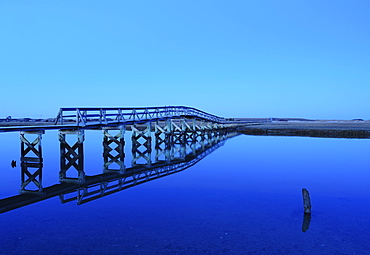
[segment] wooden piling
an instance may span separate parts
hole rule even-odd
[[[311,214],[311,205],[310,196],[308,190],[304,188],[302,188],[302,192],[304,208],[304,213],[307,214]]]

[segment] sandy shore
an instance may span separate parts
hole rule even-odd
[[[253,135],[264,135],[287,136],[298,136],[321,137],[351,138],[370,138],[370,122],[366,121],[299,121],[295,122],[285,121],[274,121],[267,123],[251,123],[237,129],[244,134]]]

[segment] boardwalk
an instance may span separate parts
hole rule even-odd
[[[45,125],[6,127],[0,128],[0,132],[20,132],[21,148],[20,154],[21,178],[20,193],[45,193],[42,181],[44,163],[43,162],[42,135],[49,130],[59,130],[58,137],[60,148],[60,160],[59,179],[60,183],[70,183],[79,185],[95,183],[94,178],[86,177],[84,166],[84,143],[86,130],[101,130],[103,134],[103,143],[104,173],[110,172],[110,175],[99,176],[96,180],[102,180],[114,176],[126,177],[133,169],[137,170],[144,164],[145,168],[164,167],[190,158],[186,153],[190,148],[193,156],[206,149],[209,144],[213,145],[228,138],[235,129],[241,122],[230,121],[222,117],[210,114],[194,108],[179,106],[174,107],[116,108],[61,108],[53,125]],[[127,168],[124,162],[125,158],[124,147],[126,143],[124,133],[131,130],[131,149],[132,155],[131,168]],[[165,159],[159,160],[161,154]],[[154,159],[151,153],[155,152]]]
[[[128,126],[133,125],[153,123],[163,123],[170,120],[180,120],[189,125],[196,125],[200,128],[203,128],[208,125],[228,127],[241,124],[243,122],[231,121],[225,118],[204,112],[195,108],[180,106],[168,106],[164,107],[118,108],[61,108],[55,119],[55,123],[45,125],[0,127],[0,132],[27,131],[35,131],[57,129],[61,130],[76,129],[100,129],[104,127],[115,127],[121,125]]]

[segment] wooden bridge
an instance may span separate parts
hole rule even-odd
[[[233,121],[204,112],[194,108],[179,106],[162,107],[122,108],[61,108],[53,125],[45,125],[6,127],[0,128],[0,132],[10,132],[19,131],[21,140],[21,188],[20,193],[44,193],[42,182],[43,158],[41,145],[42,135],[48,130],[59,130],[58,138],[60,143],[60,161],[59,182],[64,183],[70,183],[78,185],[84,184],[87,180],[84,169],[84,150],[85,130],[103,130],[103,150],[104,164],[103,169],[104,173],[113,172],[121,177],[129,172],[125,165],[124,160],[125,156],[124,151],[125,142],[124,137],[125,131],[131,131],[132,160],[130,171],[136,167],[150,168],[159,162],[168,164],[177,160],[187,158],[186,152],[188,147],[195,154],[198,146],[204,148],[206,141],[214,141],[225,140],[236,127],[243,123]],[[152,153],[153,149],[155,150],[154,163]],[[161,155],[164,159],[160,160]],[[117,167],[112,168],[113,164]]]
[[[163,107],[147,107],[125,108],[60,108],[54,124],[50,125],[18,126],[4,127],[0,127],[0,132],[29,131],[42,131],[54,129],[64,130],[73,129],[101,129],[105,127],[125,125],[125,126],[152,123],[164,123],[169,124],[168,120],[181,120],[193,125],[198,125],[198,127],[193,126],[192,128],[202,129],[203,128],[210,128],[205,125],[214,125],[211,127],[230,127],[241,124],[241,122],[235,121],[204,112],[195,108],[180,106],[167,106]]]

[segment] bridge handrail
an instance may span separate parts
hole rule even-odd
[[[179,106],[166,106],[162,107],[144,107],[122,108],[113,108],[109,107],[105,108],[85,107],[73,108],[60,108],[59,112],[56,118],[55,125],[59,122],[62,126],[67,121],[73,122],[79,126],[86,126],[88,122],[97,122],[100,124],[107,124],[110,122],[117,122],[121,123],[128,122],[135,122],[152,121],[177,117],[189,117],[198,118],[218,123],[223,123],[226,119],[191,107]]]

